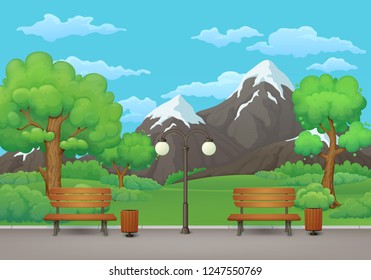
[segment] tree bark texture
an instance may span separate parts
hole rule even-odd
[[[334,208],[341,205],[337,200],[336,198],[334,186],[334,176],[335,160],[336,156],[346,150],[343,148],[337,148],[336,139],[336,132],[334,126],[334,122],[330,118],[328,119],[330,126],[330,130],[325,129],[323,126],[321,126],[329,137],[330,143],[327,155],[322,153],[320,154],[325,160],[325,166],[324,175],[322,181],[322,183],[323,187],[328,188],[330,189],[330,193],[334,196],[335,200],[333,204],[332,203],[331,208]]]
[[[119,187],[120,188],[124,188],[124,177],[126,173],[129,168],[129,166],[128,164],[122,172],[121,173],[116,163],[114,162],[113,161],[113,166],[115,170],[117,175],[118,175]]]

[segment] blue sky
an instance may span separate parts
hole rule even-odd
[[[218,104],[232,93],[244,73],[264,59],[272,60],[290,79],[294,85],[307,75],[329,73],[334,76],[352,75],[357,78],[370,105],[363,113],[362,120],[371,122],[371,87],[369,79],[371,63],[371,40],[366,26],[371,26],[369,11],[371,5],[359,0],[350,1],[312,1],[305,3],[294,1],[192,1],[50,1],[15,1],[3,3],[0,24],[3,38],[0,47],[0,76],[4,78],[6,64],[13,58],[24,58],[33,51],[47,51],[56,60],[68,60],[82,75],[91,71],[103,73],[108,80],[109,88],[124,107],[125,114],[122,120],[126,131],[133,130],[151,110],[178,94],[184,95],[197,111]]]

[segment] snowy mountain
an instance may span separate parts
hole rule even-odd
[[[165,121],[173,118],[182,121],[189,129],[191,124],[203,124],[205,123],[201,117],[196,114],[193,108],[182,96],[178,95],[169,101],[161,105],[154,110],[149,114],[145,117],[155,121],[150,128],[151,131],[154,128],[159,125],[162,126]],[[168,129],[172,127],[177,125],[173,122]]]
[[[296,137],[300,131],[300,127],[296,122],[293,110],[292,97],[293,86],[289,79],[271,61],[265,60],[257,65],[245,74],[237,90],[225,101],[214,107],[198,113],[205,121],[209,128],[212,127],[225,134],[235,142],[235,146],[240,146],[244,149],[251,150],[256,149],[275,142],[290,139]]]
[[[249,71],[245,74],[239,87],[237,90],[237,97],[239,97],[242,89],[244,81],[250,78],[255,78],[255,83],[254,81],[253,87],[263,82],[269,83],[279,92],[282,99],[285,99],[283,86],[285,86],[294,92],[294,87],[288,77],[282,72],[281,72],[273,62],[268,60],[264,60]],[[276,102],[276,99],[270,95],[270,99]]]

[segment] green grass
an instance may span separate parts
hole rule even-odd
[[[199,179],[189,181],[189,225],[236,225],[236,222],[228,222],[227,218],[230,214],[239,212],[238,208],[234,206],[232,198],[232,192],[234,187],[270,187],[279,186],[281,180],[276,180],[260,178],[253,175],[240,175],[236,176],[223,176]],[[118,225],[120,222],[120,211],[126,209],[139,209],[139,223],[142,225],[182,225],[183,191],[183,183],[175,183],[177,184],[168,185],[157,191],[146,191],[152,195],[152,199],[148,201],[112,202],[109,212],[116,214],[118,221],[108,223],[111,225]],[[371,191],[371,179],[362,182],[351,184],[336,186],[336,192],[338,201],[342,203],[350,197],[359,198],[366,192]],[[331,209],[323,212],[323,225],[371,225],[371,218],[365,219],[333,219],[328,217],[333,210]],[[95,181],[72,179],[62,179],[63,186],[70,187],[80,184],[84,184],[92,186],[104,187],[105,185]],[[304,221],[304,215],[303,210],[293,207],[288,211],[291,213],[297,213],[302,217],[302,221],[293,223],[293,225],[303,225]],[[283,222],[251,222],[246,225],[283,225]],[[65,224],[71,225],[75,224],[79,225],[94,224],[98,225],[100,223],[70,222]],[[30,188],[43,189],[43,184],[40,183],[30,184]],[[254,212],[269,213],[272,209],[255,209]],[[282,213],[282,209],[273,209],[277,213]],[[4,225],[9,224],[5,221],[0,221],[0,225]],[[44,225],[47,223],[38,223],[38,225]],[[24,225],[29,223],[18,223]]]

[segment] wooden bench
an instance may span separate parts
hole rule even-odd
[[[54,221],[54,228],[53,232],[55,236],[60,229],[59,224],[60,221],[101,221],[101,231],[106,235],[108,234],[107,225],[107,221],[113,221],[117,220],[114,214],[104,214],[104,208],[109,206],[112,198],[110,188],[50,188],[49,199],[52,206],[56,208],[56,214],[47,214],[44,218],[45,221]],[[101,214],[63,214],[59,213],[59,208],[101,208]]]
[[[231,214],[228,218],[229,221],[237,221],[238,225],[238,235],[241,235],[243,228],[243,221],[285,221],[285,231],[290,235],[292,234],[291,227],[291,221],[301,221],[300,215],[288,213],[288,208],[294,206],[295,194],[295,190],[292,188],[235,188],[233,194],[234,205],[240,208],[240,214]],[[244,208],[285,208],[284,214],[244,214]]]

